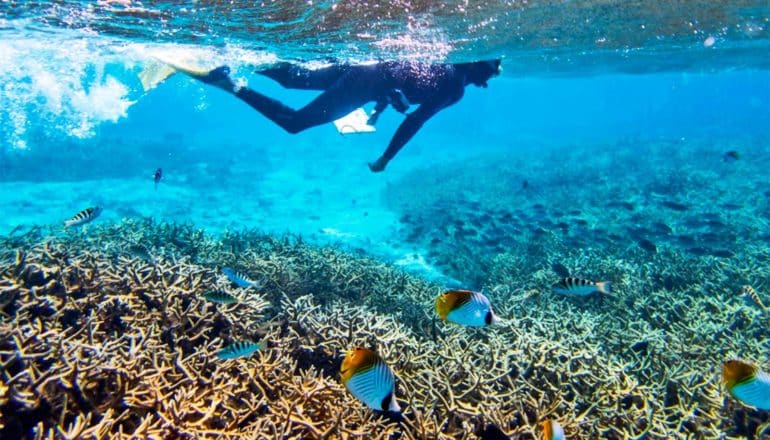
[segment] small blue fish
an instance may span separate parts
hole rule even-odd
[[[261,348],[261,344],[248,341],[236,341],[217,352],[217,358],[225,360],[251,356],[255,352]]]
[[[233,283],[242,288],[257,287],[257,283],[249,278],[243,274],[233,269],[225,266],[222,270],[223,274]]]
[[[222,291],[210,291],[206,293],[205,292],[204,297],[206,300],[222,304],[232,304],[238,302],[237,298],[230,294],[226,292]]]

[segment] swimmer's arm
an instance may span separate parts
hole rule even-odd
[[[385,99],[377,102],[375,107],[367,122],[368,125],[375,125],[380,115],[387,107],[388,103]]]
[[[389,145],[383,155],[388,161],[393,159],[400,150],[419,130],[425,122],[441,110],[456,102],[456,99],[450,102],[440,103],[433,103],[429,102],[421,105],[413,112],[407,115],[404,121],[400,124]]]

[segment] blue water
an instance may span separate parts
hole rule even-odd
[[[514,297],[543,284],[543,271],[562,261],[596,278],[616,276],[620,291],[641,285],[654,290],[727,298],[742,285],[752,284],[769,304],[767,261],[770,213],[767,171],[770,159],[770,7],[764,2],[694,2],[685,12],[673,3],[539,2],[493,3],[466,11],[464,5],[430,2],[367,8],[357,2],[280,2],[261,7],[230,8],[215,2],[185,2],[179,5],[123,2],[42,2],[37,6],[5,2],[0,11],[0,235],[16,236],[40,226],[51,237],[67,236],[60,224],[88,206],[101,206],[105,212],[82,230],[143,218],[192,225],[216,238],[227,232],[254,229],[277,235],[291,233],[317,246],[331,243],[439,285],[497,292],[506,276],[497,257],[520,258],[519,270],[539,281],[505,290]],[[484,89],[468,86],[463,100],[432,118],[381,174],[371,173],[366,165],[382,153],[403,117],[390,109],[379,120],[376,133],[343,136],[328,124],[292,136],[228,94],[179,74],[144,93],[137,75],[160,55],[182,53],[207,68],[229,63],[236,79],[297,109],[318,93],[287,90],[253,71],[284,59],[312,66],[331,58],[360,62],[385,58],[455,62],[502,56],[504,72]],[[732,345],[719,353],[767,363],[769,353]],[[767,438],[755,424],[737,428],[726,421],[720,425],[730,435]],[[671,273],[687,258],[713,270],[708,275]],[[576,423],[568,422],[570,432],[595,439]],[[616,258],[611,268],[590,265],[599,258]],[[606,313],[605,303],[589,303],[589,312]],[[767,414],[760,411],[746,417],[766,422]],[[155,186],[152,176],[161,167],[164,178]],[[739,160],[726,159],[727,151],[739,152]],[[578,303],[556,302],[571,311]],[[671,438],[695,431],[670,431]],[[768,336],[752,326],[758,339]]]

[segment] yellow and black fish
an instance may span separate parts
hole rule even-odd
[[[69,227],[82,225],[90,222],[97,218],[101,213],[103,209],[98,206],[90,207],[83,210],[74,215],[71,219],[64,221],[64,227]]]
[[[738,400],[747,405],[753,406],[759,409],[770,410],[770,376],[756,367],[741,360],[728,360],[723,365],[722,371],[723,381],[729,393]]]
[[[565,440],[565,436],[564,431],[560,424],[556,420],[549,419],[542,422],[541,424],[543,432],[543,440]]]
[[[356,347],[348,353],[342,363],[341,370],[341,381],[352,394],[370,408],[380,411],[400,412],[401,410],[395,398],[395,375],[380,357],[374,351],[361,347]]]
[[[440,318],[444,321],[448,321],[463,325],[472,326],[485,326],[501,321],[493,312],[490,302],[486,296],[481,293],[468,290],[452,290],[439,295],[436,299],[436,310]]]
[[[554,291],[559,294],[573,296],[586,296],[598,292],[598,293],[609,294],[611,293],[611,282],[598,282],[572,277],[568,277],[563,279],[554,287]]]

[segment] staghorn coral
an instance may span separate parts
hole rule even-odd
[[[539,420],[557,418],[571,438],[716,438],[761,435],[768,427],[767,415],[726,399],[717,379],[721,359],[748,352],[760,353],[768,338],[766,326],[749,318],[754,312],[719,280],[736,278],[754,265],[723,267],[668,254],[673,272],[683,275],[686,294],[671,294],[651,276],[656,269],[598,253],[574,254],[563,261],[572,270],[590,268],[613,279],[622,296],[589,299],[587,303],[549,295],[551,273],[514,254],[501,254],[491,260],[488,295],[504,322],[492,328],[472,329],[435,322],[431,304],[441,289],[370,259],[353,257],[335,248],[317,248],[291,237],[276,238],[248,231],[213,239],[184,226],[128,221],[47,239],[35,233],[0,245],[0,409],[4,435],[28,433],[37,438],[391,438],[471,438],[489,422],[520,438],[534,438]],[[337,377],[344,351],[357,344],[375,348],[399,376],[396,396],[404,408],[403,421],[374,414],[346,392]],[[266,282],[262,292],[229,288],[219,268],[234,264]],[[265,341],[265,348],[247,359],[218,360],[214,354],[229,342],[243,339]],[[205,301],[201,295],[215,286],[236,295],[240,302],[226,307]],[[144,252],[134,252],[126,243],[144,243]],[[185,237],[174,242],[165,238],[173,233]]]

